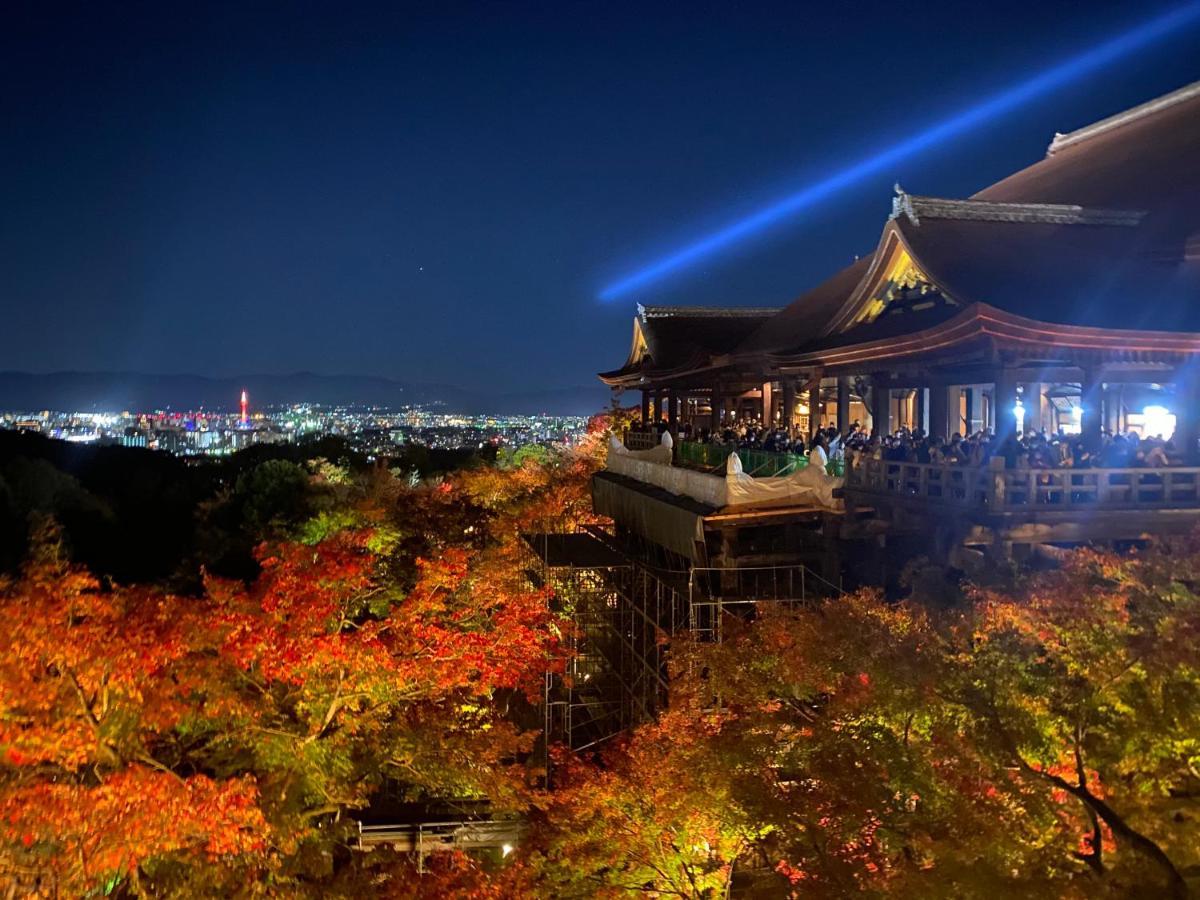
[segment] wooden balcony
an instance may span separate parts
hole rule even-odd
[[[1200,467],[1092,469],[1015,469],[907,463],[862,458],[847,469],[846,493],[866,497],[886,497],[928,505],[978,511],[987,514],[1116,510],[1200,509]]]
[[[907,463],[861,458],[847,468],[844,492],[847,514],[843,538],[916,535],[928,543],[930,556],[942,556],[954,545],[994,548],[990,551],[1006,554],[1021,546],[1143,540],[1152,537],[1186,533],[1200,526],[1200,467],[1092,469],[1005,469],[997,465],[984,467]]]

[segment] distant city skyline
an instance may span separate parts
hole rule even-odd
[[[161,410],[108,410],[103,412],[0,410],[0,431],[30,432],[70,443],[108,445],[160,450],[181,456],[224,457],[253,445],[284,444],[329,436],[345,437],[350,447],[371,457],[390,455],[411,444],[437,449],[481,449],[485,446],[514,449],[531,444],[551,445],[575,442],[586,430],[586,416],[527,415],[471,415],[418,406],[391,409],[298,403],[255,410],[241,403],[236,411],[196,410],[170,412]]]
[[[250,371],[344,373],[457,386],[467,392],[513,393],[589,384],[627,334],[635,302],[779,307],[872,246],[896,180],[915,193],[961,198],[1040,158],[1052,137],[1200,79],[1200,29],[1185,28],[1155,46],[863,179],[831,206],[816,205],[763,240],[605,305],[596,295],[615,278],[844,164],[905,139],[921,128],[1180,4],[1024,2],[980,8],[974,3],[710,6],[584,4],[423,7],[403,4],[320,5],[245,4],[21,7],[10,11],[0,41],[4,141],[0,143],[0,307],[7,337],[5,369],[186,374],[225,378]]]
[[[276,375],[248,373],[222,378],[194,374],[172,375],[132,372],[61,372],[44,374],[0,371],[0,410],[116,411],[165,409],[238,411],[241,391],[249,392],[251,405],[274,406],[308,403],[331,405],[397,408],[415,405],[434,406],[461,413],[589,415],[609,407],[609,392],[602,384],[537,388],[522,392],[470,391],[459,387],[353,375],[328,376],[305,372]]]

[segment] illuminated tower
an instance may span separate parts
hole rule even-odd
[[[240,423],[244,426],[249,424],[248,411],[248,396],[247,392],[244,388],[241,393],[240,404]]]

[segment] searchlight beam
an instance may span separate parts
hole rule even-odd
[[[999,116],[1192,24],[1200,17],[1200,2],[1191,2],[1144,23],[1065,62],[1050,68],[892,146],[880,153],[863,159],[719,229],[604,287],[598,296],[605,301],[616,299],[686,268],[704,257],[761,233],[798,212],[876,173],[929,147],[959,135],[981,123]]]

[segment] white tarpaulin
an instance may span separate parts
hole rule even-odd
[[[828,475],[822,467],[811,464],[788,475],[764,478],[755,478],[744,473],[740,459],[736,453],[731,453],[727,460],[725,481],[727,505],[782,505],[796,503],[809,503],[827,508],[836,508],[840,502],[833,497],[833,491],[843,485],[845,479]]]
[[[828,475],[820,466],[810,465],[789,475],[766,478],[753,478],[743,472],[740,459],[735,452],[728,457],[725,477],[671,465],[671,439],[669,433],[663,433],[663,443],[658,447],[643,451],[629,451],[613,436],[606,468],[611,471],[718,508],[747,505],[768,506],[795,504],[817,505],[826,508],[837,508],[841,502],[833,497],[833,491],[842,486],[844,479]]]
[[[623,446],[614,435],[610,446],[606,469],[644,483],[659,487],[671,493],[690,497],[708,505],[718,508],[725,506],[725,479],[715,475],[671,465],[672,450],[669,433],[664,433],[664,443],[650,450],[640,451],[630,451]]]

